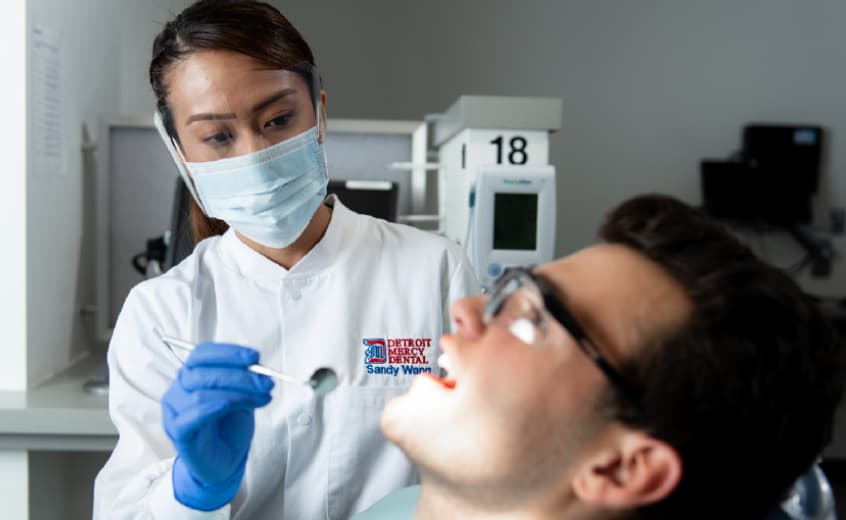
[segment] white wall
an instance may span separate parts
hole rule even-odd
[[[93,201],[89,188],[94,179],[83,174],[81,148],[83,123],[96,133],[98,113],[117,110],[119,86],[117,73],[118,3],[108,0],[77,0],[73,2],[58,2],[51,0],[31,0],[27,3],[29,18],[29,50],[32,58],[32,27],[43,27],[59,38],[63,81],[62,139],[63,158],[61,172],[38,169],[32,122],[30,126],[30,157],[27,180],[27,333],[28,383],[31,387],[64,368],[74,359],[86,353],[94,340],[79,312],[82,305],[93,303],[93,226]],[[30,74],[30,122],[36,113],[35,78]]]
[[[396,2],[389,0],[314,2],[304,0],[278,0],[274,3],[300,28],[313,47],[327,84],[329,117],[419,118],[422,114],[445,109],[459,94],[560,96],[564,102],[563,128],[550,141],[551,159],[559,173],[559,213],[557,250],[561,255],[592,242],[597,221],[608,208],[631,194],[655,190],[674,194],[696,204],[699,200],[698,160],[707,157],[723,157],[738,147],[740,126],[749,121],[817,122],[831,130],[830,165],[822,184],[835,204],[846,205],[846,112],[843,108],[846,85],[846,67],[844,63],[846,2],[831,0],[796,2],[792,0],[716,0],[708,1],[642,0],[637,2],[554,0],[430,0],[426,2]]]
[[[119,108],[121,113],[152,113],[155,108],[155,100],[149,85],[148,76],[148,68],[151,57],[153,39],[161,30],[166,22],[174,18],[182,9],[191,4],[191,0],[123,0],[122,13],[122,26],[120,38],[120,79]]]
[[[149,60],[153,37],[184,1],[180,0],[152,0],[147,2],[127,0],[77,0],[70,2],[51,0],[28,0],[28,27],[45,27],[60,37],[64,79],[63,142],[63,173],[36,171],[31,142],[27,183],[27,336],[27,382],[30,387],[49,377],[92,349],[97,349],[93,316],[80,314],[81,309],[95,302],[94,284],[95,180],[92,170],[86,173],[81,152],[81,128],[86,124],[94,141],[98,138],[98,117],[105,113],[152,110],[152,97],[146,84],[146,64]],[[30,120],[35,112],[31,102],[29,108]]]
[[[0,501],[3,505],[3,517],[11,519],[29,519],[29,492],[28,487],[29,475],[27,461],[27,454],[23,452],[10,452],[0,450]]]
[[[5,4],[4,16],[0,17],[0,63],[4,64],[5,78],[0,87],[0,94],[6,101],[6,124],[0,126],[0,140],[5,160],[3,167],[4,188],[0,210],[0,222],[4,223],[4,253],[0,255],[0,292],[4,297],[0,303],[0,327],[7,339],[3,340],[0,351],[3,361],[0,365],[0,390],[23,390],[26,386],[26,316],[25,312],[26,292],[26,258],[24,254],[26,241],[26,134],[23,130],[27,124],[26,101],[26,0],[12,0]]]

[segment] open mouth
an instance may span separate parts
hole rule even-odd
[[[450,390],[454,390],[456,386],[456,376],[454,368],[447,353],[442,353],[437,360],[437,364],[442,370],[444,376],[440,377],[435,374],[426,374],[428,375],[446,389]]]
[[[448,390],[454,390],[456,386],[456,382],[455,379],[451,379],[447,377],[442,377],[444,378],[439,377],[435,374],[430,373],[426,373],[422,374],[430,378],[439,384],[439,385]]]

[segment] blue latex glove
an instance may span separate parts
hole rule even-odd
[[[173,468],[173,485],[175,498],[181,503],[193,509],[208,511],[217,509],[230,502],[235,495],[243,477],[249,448],[254,432],[254,409],[270,403],[270,392],[274,384],[270,378],[247,370],[248,366],[258,362],[259,355],[255,350],[235,345],[212,343],[202,343],[193,350],[162,399],[163,425],[177,452]]]

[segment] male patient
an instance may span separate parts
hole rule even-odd
[[[844,374],[843,355],[819,311],[785,274],[763,263],[717,224],[689,206],[666,196],[650,195],[631,199],[611,212],[600,231],[602,243],[531,271],[507,271],[488,295],[462,300],[451,311],[458,331],[441,339],[448,379],[419,376],[409,392],[390,402],[382,415],[382,431],[417,464],[422,479],[415,519],[476,518],[670,518],[761,518],[800,475],[811,466],[829,439]]]

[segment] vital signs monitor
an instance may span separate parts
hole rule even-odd
[[[469,256],[478,273],[483,287],[489,287],[505,267],[531,265],[552,261],[554,253],[555,231],[555,168],[550,165],[527,166],[491,165],[479,167],[470,200],[471,207],[467,243]]]

